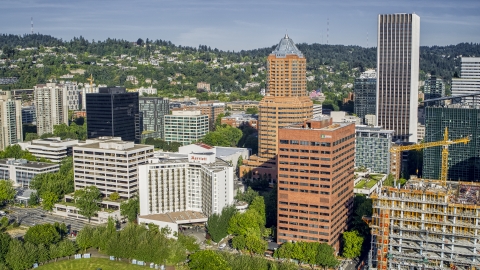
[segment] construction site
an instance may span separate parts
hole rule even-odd
[[[449,182],[445,183],[437,180],[411,179],[402,187],[384,187],[371,197],[373,201],[373,218],[368,220],[372,229],[372,245],[369,265],[371,269],[480,269],[479,231],[480,227],[480,184],[468,182]]]

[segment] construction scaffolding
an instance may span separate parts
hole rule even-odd
[[[456,269],[463,270],[480,269],[480,184],[463,182],[449,182],[444,186],[442,182],[437,180],[414,179],[407,182],[402,188],[384,187],[371,196],[373,205],[373,213],[372,218],[367,220],[372,230],[372,246],[369,263],[370,269]]]

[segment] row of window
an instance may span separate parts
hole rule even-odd
[[[279,148],[280,151],[289,152],[287,151],[294,152],[306,153],[321,154],[331,154],[331,152],[329,151],[310,150],[304,149],[295,149],[283,148]]]
[[[327,142],[315,142],[307,141],[289,140],[280,140],[279,143],[282,144],[300,145],[307,146],[317,146],[330,147],[331,145],[331,143]]]

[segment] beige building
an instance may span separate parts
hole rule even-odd
[[[38,158],[45,158],[55,163],[59,163],[68,156],[72,156],[72,147],[80,144],[78,140],[67,139],[63,140],[59,137],[51,137],[53,138],[38,139],[26,142],[19,143],[22,149],[23,150],[27,150],[33,155]]]
[[[0,91],[0,151],[6,147],[10,145],[23,141],[22,125],[22,121],[21,100],[16,100],[12,98],[10,91]]]
[[[67,94],[67,90],[61,85],[53,83],[49,83],[45,84],[39,84],[34,87],[34,97],[36,109],[37,123],[37,134],[40,136],[46,133],[53,133],[53,129],[54,125],[59,125],[63,123],[68,124],[68,113]]]
[[[278,149],[278,129],[284,127],[313,118],[313,103],[307,95],[306,86],[306,59],[295,45],[292,39],[286,35],[280,41],[276,48],[267,58],[267,91],[266,95],[259,104],[258,135],[258,157],[254,156],[249,160],[244,161],[244,166],[239,170],[242,178],[246,172],[254,178],[258,178],[262,175],[272,175],[272,185],[276,180],[276,163],[275,159]]]
[[[306,59],[303,55],[297,48],[292,40],[286,34],[276,48],[267,58],[267,94],[262,100],[259,105],[259,157],[272,158],[277,154],[277,137],[278,129],[313,117],[313,103],[307,95],[306,86]]]
[[[94,185],[100,190],[103,196],[107,196],[116,191],[122,199],[128,199],[137,194],[138,188],[138,166],[147,163],[147,159],[153,156],[153,146],[137,144],[130,142],[123,141],[117,137],[101,137],[93,140],[88,140],[86,145],[73,147],[74,173],[75,190],[82,189],[86,187]]]

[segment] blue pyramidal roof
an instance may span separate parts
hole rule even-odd
[[[304,57],[303,56],[302,52],[298,49],[292,39],[288,37],[287,33],[284,38],[281,39],[279,43],[275,49],[272,53],[278,57],[285,57],[286,55],[290,55],[294,54],[300,57]]]

